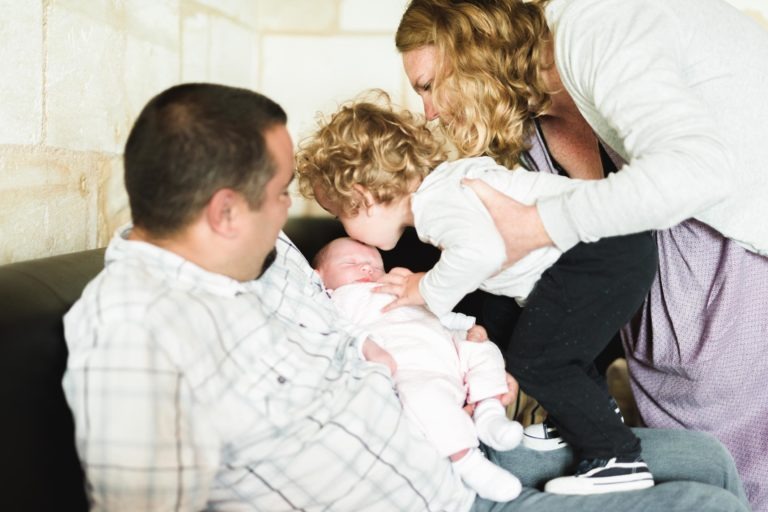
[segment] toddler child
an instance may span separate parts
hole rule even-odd
[[[486,156],[445,162],[446,154],[421,117],[406,111],[396,111],[385,96],[383,101],[357,101],[343,106],[301,145],[296,159],[300,190],[340,219],[350,237],[384,250],[392,249],[407,226],[414,226],[420,239],[442,249],[438,263],[426,273],[414,274],[404,269],[392,269],[380,290],[397,296],[384,310],[410,304],[425,304],[437,317],[451,311],[464,295],[478,288],[494,294],[513,297],[525,307],[510,339],[506,365],[523,390],[541,403],[564,439],[572,446],[579,462],[574,475],[551,479],[544,489],[554,493],[585,494],[639,489],[654,486],[653,477],[641,456],[640,441],[613,410],[607,391],[588,374],[595,358],[640,306],[656,272],[656,248],[649,233],[602,239],[591,244],[580,244],[563,254],[555,247],[539,248],[507,268],[504,244],[490,216],[474,192],[460,183],[465,178],[479,179],[526,205],[546,196],[567,193],[581,181],[551,174],[505,169]]]
[[[515,476],[489,461],[478,448],[478,439],[498,450],[509,450],[518,445],[522,437],[522,425],[508,419],[498,396],[508,391],[502,355],[495,344],[487,342],[484,329],[474,324],[474,318],[452,312],[439,319],[422,306],[409,306],[382,312],[383,308],[393,297],[371,291],[384,274],[382,257],[375,248],[348,238],[338,238],[322,248],[313,262],[341,316],[367,331],[368,337],[392,355],[396,364],[394,379],[404,410],[442,455],[450,458],[458,475],[482,497],[495,501],[508,501],[520,494],[521,484]],[[476,404],[472,419],[463,409],[465,402]]]

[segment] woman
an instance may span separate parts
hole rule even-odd
[[[648,426],[696,429],[714,433],[733,453],[754,510],[768,511],[768,305],[768,179],[763,168],[768,160],[768,103],[762,98],[768,73],[768,32],[720,0],[560,0],[528,2],[517,0],[413,0],[403,15],[396,38],[410,82],[422,98],[427,117],[439,119],[461,156],[488,154],[510,167],[520,160],[577,178],[596,178],[570,193],[525,206],[490,195],[488,204],[507,242],[509,259],[515,261],[535,248],[553,244],[565,252],[579,242],[655,229],[659,251],[659,274],[642,309],[623,334],[635,395],[643,420]],[[605,167],[615,163],[619,171],[604,178]],[[473,185],[484,198],[491,193],[477,183]]]

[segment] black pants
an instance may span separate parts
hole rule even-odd
[[[591,244],[581,243],[564,253],[558,261],[544,273],[529,296],[525,307],[516,322],[505,355],[507,369],[518,381],[522,390],[537,400],[547,411],[552,422],[575,451],[577,458],[607,458],[615,456],[638,456],[641,450],[640,441],[614,412],[605,386],[597,379],[593,364],[595,359],[608,344],[621,326],[628,322],[644,300],[657,270],[657,250],[650,232],[603,239]],[[497,318],[484,318],[490,334],[502,329],[497,308]]]

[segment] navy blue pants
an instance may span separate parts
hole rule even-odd
[[[594,243],[580,243],[562,255],[560,259],[542,275],[516,320],[503,317],[503,307],[491,308],[495,314],[484,314],[483,321],[492,335],[509,328],[509,322],[514,320],[514,328],[505,351],[507,369],[518,381],[522,390],[537,400],[549,414],[549,418],[580,459],[638,456],[641,452],[640,441],[615,413],[606,388],[594,371],[594,361],[616,334],[620,327],[627,323],[641,305],[655,276],[658,262],[656,246],[650,232],[624,236],[607,238]]]

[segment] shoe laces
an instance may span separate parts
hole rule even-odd
[[[598,467],[604,467],[613,459],[598,458],[592,459],[582,459],[577,466],[575,473],[576,475],[580,475],[589,472],[589,471]],[[624,463],[643,462],[642,457],[616,457],[612,458],[618,463]]]
[[[597,467],[605,466],[610,459],[604,459],[597,458],[593,459],[584,459],[579,462],[576,469],[575,474],[580,475],[586,473],[591,470]]]

